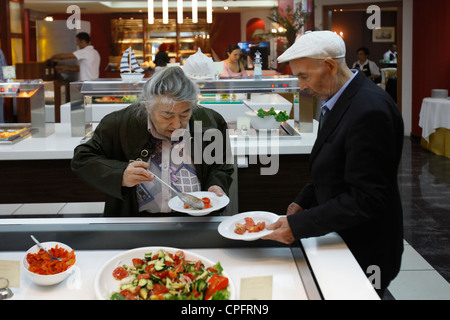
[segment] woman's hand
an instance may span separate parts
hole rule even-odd
[[[130,162],[124,172],[122,178],[122,186],[128,187],[132,187],[136,185],[144,182],[148,182],[153,180],[153,176],[151,172],[148,171],[149,165],[147,162],[139,161],[130,161]]]
[[[224,195],[225,194],[222,188],[216,185],[212,185],[214,186],[209,187],[208,191],[210,192],[214,192],[216,195],[220,197]]]

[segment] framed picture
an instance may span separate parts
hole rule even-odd
[[[395,42],[395,27],[380,27],[382,28],[372,30],[372,42]]]

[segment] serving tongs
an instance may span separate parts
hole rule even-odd
[[[179,192],[160,178],[154,174],[149,170],[148,171],[152,173],[153,177],[167,187],[177,195],[181,201],[190,207],[194,208],[195,209],[200,210],[204,209],[204,205],[203,200],[199,198],[189,194]]]

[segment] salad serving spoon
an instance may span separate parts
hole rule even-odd
[[[149,170],[148,171],[152,173],[153,177],[164,185],[166,186],[178,196],[182,202],[191,207],[195,209],[200,210],[204,209],[204,205],[203,200],[199,198],[189,194],[179,192],[160,178],[154,174]]]
[[[63,260],[60,258],[55,257],[41,245],[41,243],[32,235],[30,235],[33,241],[37,244],[39,248],[43,250],[50,256],[52,260],[56,260],[61,261]]]

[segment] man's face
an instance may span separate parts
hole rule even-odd
[[[191,105],[187,102],[180,102],[172,104],[168,104],[167,100],[161,97],[150,112],[150,118],[157,132],[166,137],[170,139],[174,131],[178,129],[185,129],[191,117],[192,113],[192,109]]]
[[[301,90],[305,90],[320,100],[327,100],[336,92],[337,82],[337,77],[335,76],[337,72],[336,66],[331,59],[321,59],[301,58],[290,61],[290,65],[293,75],[298,78]]]
[[[88,45],[85,40],[81,40],[78,38],[76,38],[76,43],[78,48],[82,49],[86,47]]]

